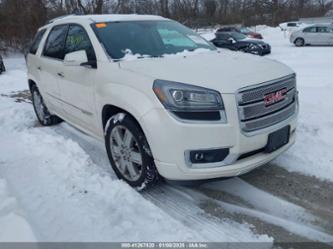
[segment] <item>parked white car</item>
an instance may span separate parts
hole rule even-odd
[[[285,31],[292,32],[297,30],[304,26],[305,24],[301,23],[303,22],[295,21],[290,21],[292,22],[287,22],[279,24],[279,26],[281,29],[281,31]]]
[[[333,45],[333,25],[329,24],[328,25],[322,24],[316,24],[318,25],[313,25],[292,33],[290,37],[290,42],[294,44],[299,47],[301,46],[310,45]]]
[[[104,141],[111,164],[117,176],[140,190],[158,181],[160,176],[172,180],[194,180],[238,176],[267,163],[289,148],[294,143],[298,108],[298,102],[295,73],[288,67],[279,62],[226,51],[220,51],[193,31],[176,22],[157,16],[123,15],[93,15],[89,16],[71,16],[58,19],[39,29],[38,33],[27,57],[29,86],[32,94],[34,108],[41,125],[54,125],[64,120],[86,133]]]

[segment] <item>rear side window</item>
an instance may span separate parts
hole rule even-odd
[[[41,41],[45,33],[46,29],[45,29],[38,31],[29,50],[29,53],[32,54],[36,54],[37,51]]]
[[[91,42],[84,28],[78,25],[70,25],[70,26],[66,40],[65,50],[65,54],[81,50],[85,50],[89,61],[96,61],[96,56]]]
[[[329,33],[330,31],[328,27],[318,27],[318,32],[321,33]]]
[[[225,41],[229,39],[231,37],[229,35],[225,34],[217,34],[216,37],[218,40],[225,40]]]
[[[45,45],[43,55],[49,57],[62,60],[64,59],[64,49],[65,41],[68,29],[68,25],[62,25],[58,26],[55,26],[51,31],[49,34],[47,41]]]
[[[297,27],[297,24],[295,23],[288,23],[287,26],[290,27]]]
[[[316,33],[317,32],[317,28],[315,27],[311,27],[304,29],[304,32],[307,33]]]

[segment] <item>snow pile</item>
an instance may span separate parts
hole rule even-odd
[[[9,242],[13,241],[20,242],[35,242],[36,240],[34,235],[32,229],[26,220],[20,213],[17,207],[17,203],[15,198],[10,196],[7,187],[7,182],[3,179],[0,178],[0,242]],[[0,165],[2,164],[0,160]]]

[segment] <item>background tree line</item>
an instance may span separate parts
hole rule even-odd
[[[13,47],[13,48],[22,49],[30,42],[38,28],[46,23],[50,19],[60,16],[74,13],[83,14],[120,13],[126,14],[131,13],[160,15],[177,20],[189,26],[195,28],[220,24],[239,24],[250,25],[265,24],[273,26],[285,21],[292,20],[296,20],[300,17],[312,17],[324,15],[327,11],[333,7],[333,0],[0,0],[0,48]]]

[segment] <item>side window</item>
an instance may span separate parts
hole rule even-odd
[[[45,33],[46,29],[45,29],[38,31],[38,32],[35,37],[29,50],[29,53],[32,54],[36,54],[37,51],[41,41]]]
[[[64,58],[64,48],[66,36],[68,28],[68,25],[60,25],[54,27],[49,34],[47,41],[45,45],[43,55],[49,57],[58,59],[63,60]]]
[[[329,33],[330,32],[328,28],[329,27],[318,27],[318,32],[321,33]]]
[[[317,28],[315,27],[310,27],[303,30],[305,33],[316,33],[317,32]]]
[[[69,29],[66,41],[65,50],[65,54],[81,50],[85,50],[89,61],[96,61],[96,56],[93,47],[89,38],[84,28],[78,25],[71,25]]]
[[[297,24],[295,23],[289,23],[288,22],[287,27],[297,27]]]
[[[225,34],[218,34],[216,35],[218,40],[227,41],[230,36],[229,36]]]

